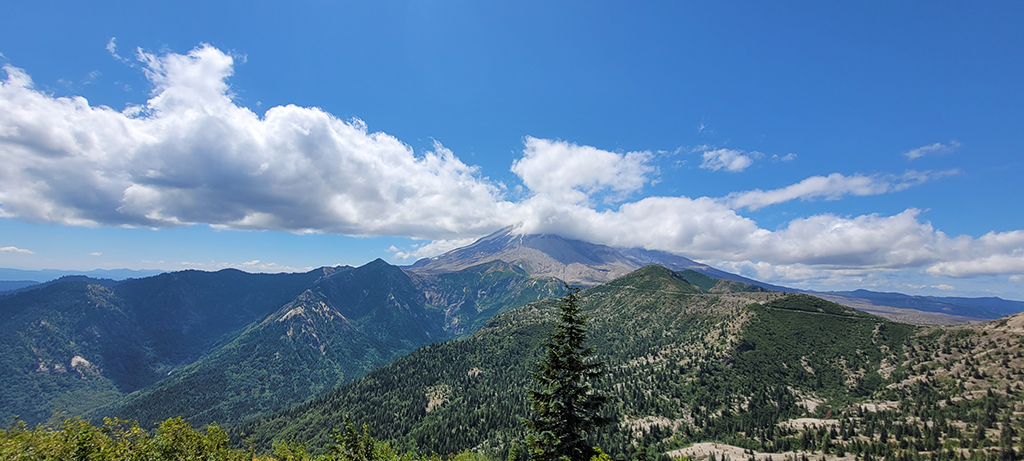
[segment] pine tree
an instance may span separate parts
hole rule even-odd
[[[583,347],[587,337],[586,325],[587,317],[579,313],[579,288],[566,286],[567,293],[559,302],[559,321],[554,332],[545,344],[546,354],[544,359],[537,363],[537,370],[532,374],[540,389],[531,390],[529,395],[535,414],[534,419],[525,421],[528,431],[527,441],[531,461],[587,461],[598,452],[588,444],[588,439],[596,428],[604,423],[598,412],[604,398],[595,393],[589,382],[600,376],[603,363],[588,360],[595,352],[595,347]]]

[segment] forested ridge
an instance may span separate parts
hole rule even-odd
[[[289,407],[348,382],[423,345],[471,333],[488,317],[523,304],[562,293],[562,287],[553,279],[533,278],[518,268],[497,261],[458,272],[411,278],[404,270],[378,259],[361,267],[327,267],[301,274],[249,274],[232,269],[217,272],[185,271],[120,282],[73,276],[0,298],[0,417],[17,415],[31,425],[46,421],[54,410],[98,419],[108,415],[132,419],[147,427],[177,415],[195,425],[234,424]]]
[[[1024,314],[978,325],[945,328],[913,326],[891,322],[810,296],[772,292],[754,286],[651,266],[612,282],[583,291],[579,300],[602,373],[591,385],[607,398],[600,415],[610,421],[589,441],[608,459],[646,459],[687,456],[718,461],[756,458],[880,460],[1016,460],[1023,456],[1024,408]],[[0,434],[5,456],[30,446],[67,450],[79,443],[108,450],[137,439],[140,452],[175,445],[161,440],[161,428],[170,423],[206,459],[246,459],[253,454],[281,459],[415,460],[449,458],[517,461],[526,455],[524,418],[531,416],[527,391],[536,385],[531,375],[542,356],[544,343],[556,321],[556,300],[546,300],[512,310],[487,321],[479,332],[462,339],[428,345],[356,380],[302,404],[244,424],[195,430],[178,418],[137,429],[122,421],[107,429],[72,419],[32,429],[16,424]],[[106,459],[174,459],[150,456]]]
[[[226,270],[214,273],[187,271],[116,283],[77,277],[62,279],[39,288],[0,297],[0,404],[6,415],[15,414],[32,423],[45,421],[54,409],[81,414],[156,382],[181,365],[200,357],[219,346],[224,337],[267,315],[301,291],[303,285],[314,281],[324,273],[265,275]]]
[[[581,299],[601,361],[607,364],[606,374],[594,385],[609,396],[603,415],[615,422],[597,435],[593,443],[617,457],[633,457],[639,452],[665,453],[700,441],[723,441],[752,450],[777,451],[783,447],[808,449],[801,432],[779,424],[802,417],[828,419],[893,391],[886,387],[907,373],[908,351],[924,340],[917,327],[893,323],[813,297],[770,292],[730,282],[730,289],[692,272],[673,273],[661,267],[650,267],[608,284],[584,291]],[[323,427],[338,427],[346,416],[371,427],[396,446],[425,452],[456,453],[469,448],[500,458],[523,439],[521,419],[529,414],[525,391],[531,384],[530,372],[540,356],[540,346],[553,321],[553,301],[532,304],[493,319],[480,332],[466,339],[426,347],[325,396],[232,432],[250,437],[261,447],[282,436],[321,446],[327,439]]]

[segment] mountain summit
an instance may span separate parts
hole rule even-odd
[[[498,260],[521,267],[529,274],[536,277],[554,277],[573,285],[591,286],[607,282],[627,274],[641,267],[653,264],[661,265],[675,271],[692,270],[711,276],[749,283],[780,291],[794,291],[786,288],[769,285],[719,270],[684,257],[665,252],[640,248],[620,248],[571,239],[551,234],[525,234],[518,232],[519,226],[509,226],[482,238],[468,246],[455,249],[438,256],[421,259],[405,269],[410,272],[420,274],[433,274],[457,271],[487,262]]]

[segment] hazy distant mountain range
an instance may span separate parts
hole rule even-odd
[[[865,290],[856,290],[847,292],[810,292],[815,296],[866,312],[904,323],[946,325],[950,325],[989,320],[1024,311],[1024,302],[991,297],[974,298],[952,297],[914,296],[897,293],[876,292]]]
[[[693,270],[710,276],[743,282],[782,292],[801,292],[796,289],[766,283],[723,271],[672,253],[638,248],[618,248],[547,234],[519,234],[517,226],[509,226],[482,238],[472,244],[434,257],[421,259],[409,266],[400,266],[407,272],[424,281],[488,262],[500,261],[532,277],[558,279],[577,286],[591,286],[609,281],[646,265],[655,264],[675,270]],[[915,323],[949,324],[997,318],[1024,310],[1024,302],[991,297],[977,298],[922,296],[857,290],[841,292],[809,292],[841,304],[900,321]],[[121,280],[158,275],[161,271],[128,269],[80,271],[42,270],[32,271],[0,268],[0,293],[20,289],[71,275],[100,279]]]
[[[723,271],[672,253],[638,248],[618,248],[547,234],[519,234],[517,226],[510,226],[482,238],[472,244],[434,257],[422,259],[402,268],[425,284],[437,279],[437,275],[453,273],[489,262],[503,262],[508,270],[518,270],[531,277],[558,279],[577,286],[591,286],[609,281],[646,265],[655,264],[675,270],[693,270],[710,276],[743,282],[782,292],[801,292],[796,289],[766,283]],[[857,290],[841,292],[809,292],[835,302],[899,321],[915,323],[950,324],[997,318],[1024,310],[1024,302],[991,297],[977,298],[922,296]],[[61,277],[78,276],[116,281],[158,275],[161,271],[128,269],[81,271],[0,269],[0,293],[18,290]]]
[[[48,269],[44,270],[27,270],[4,268],[0,268],[0,293],[19,289],[68,276],[83,276],[96,279],[125,280],[131,278],[142,278],[157,275],[164,272],[159,270],[99,269],[87,271],[79,271]]]

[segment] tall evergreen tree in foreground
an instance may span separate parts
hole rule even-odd
[[[595,352],[595,347],[583,347],[587,338],[586,323],[588,318],[579,313],[579,288],[566,286],[567,293],[558,304],[560,315],[556,330],[545,344],[546,356],[537,365],[538,370],[532,374],[540,389],[531,390],[529,395],[535,414],[534,418],[525,422],[528,429],[527,441],[531,461],[587,461],[598,452],[588,444],[588,439],[596,428],[604,422],[599,415],[599,408],[605,399],[592,389],[590,381],[600,376],[603,363],[588,360]]]

